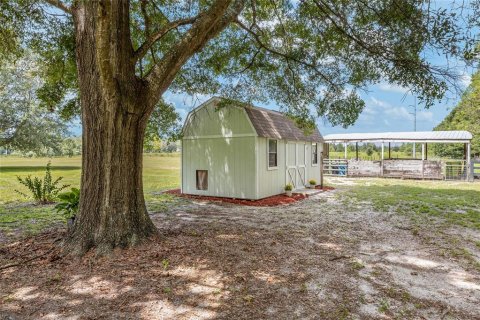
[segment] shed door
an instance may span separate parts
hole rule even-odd
[[[297,188],[303,188],[306,184],[306,144],[303,142],[297,142],[296,145],[297,161],[296,165],[297,169],[297,182],[296,184]]]
[[[288,142],[287,140],[286,147],[286,184],[290,184],[293,185],[294,189],[296,189],[297,184],[297,180],[296,151],[296,143],[294,142]]]

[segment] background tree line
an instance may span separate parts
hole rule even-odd
[[[45,83],[41,77],[41,71],[38,66],[39,57],[28,52],[14,60],[0,65],[0,155],[15,154],[29,157],[38,156],[74,156],[82,154],[82,141],[81,136],[75,136],[69,129],[78,118],[74,115],[67,112],[59,113],[49,109],[45,104]],[[175,152],[179,150],[178,140],[181,127],[179,114],[175,111],[174,106],[160,101],[147,126],[144,144],[144,152]]]

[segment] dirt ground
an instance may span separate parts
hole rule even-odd
[[[205,203],[194,200],[183,200],[164,212],[151,215],[162,236],[134,249],[115,251],[111,256],[94,259],[93,254],[78,259],[60,258],[56,252],[61,231],[53,230],[21,242],[9,243],[0,247],[0,265],[31,258],[42,253],[52,251],[29,264],[0,271],[0,319],[480,319],[480,272],[461,256],[455,257],[447,253],[465,236],[480,242],[479,233],[456,227],[438,233],[432,225],[413,230],[409,217],[384,212],[374,212],[367,202],[348,208],[336,197],[343,191],[335,190],[322,193],[291,205],[278,207],[251,207],[217,203]],[[477,259],[480,255],[478,248],[471,248]]]

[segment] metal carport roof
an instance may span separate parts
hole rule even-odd
[[[469,143],[472,138],[472,134],[467,131],[426,131],[422,132],[393,132],[371,133],[358,133],[336,134],[331,134],[324,136],[325,143],[358,142],[414,142],[437,143]]]

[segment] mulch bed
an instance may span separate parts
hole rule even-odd
[[[293,193],[291,198],[285,194],[281,194],[257,200],[252,200],[229,198],[224,197],[202,196],[198,195],[182,194],[180,189],[174,189],[163,192],[177,196],[191,199],[209,201],[229,203],[243,205],[248,206],[269,207],[274,206],[287,205],[304,199],[309,196],[304,194],[298,193]],[[333,187],[326,187],[316,186],[315,190],[316,189],[323,190],[333,190]]]

